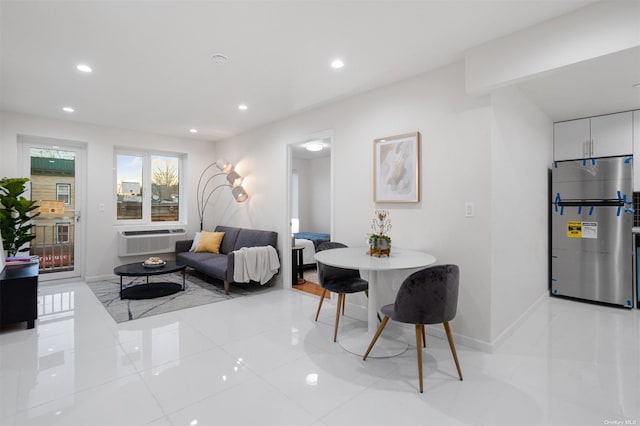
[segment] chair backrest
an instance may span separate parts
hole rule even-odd
[[[436,324],[450,321],[456,316],[459,282],[459,266],[448,264],[434,266],[415,272],[404,280],[397,294],[391,318],[396,321],[417,324]]]
[[[361,278],[358,270],[340,268],[327,265],[317,262],[318,276],[320,285],[327,281],[336,280],[347,278]],[[324,242],[317,247],[316,252],[332,249],[348,247],[346,245],[338,242]]]

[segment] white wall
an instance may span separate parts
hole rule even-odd
[[[330,174],[331,160],[329,156],[315,159],[309,161],[309,179],[308,183],[309,215],[311,222],[307,230],[311,232],[325,233],[330,234]]]
[[[136,257],[118,258],[115,221],[115,205],[112,209],[115,188],[113,168],[114,146],[125,146],[144,149],[186,153],[188,157],[188,165],[185,171],[187,194],[183,195],[182,200],[188,203],[188,229],[190,236],[200,227],[195,204],[195,188],[201,171],[215,158],[213,144],[189,139],[175,138],[92,125],[5,112],[0,113],[0,176],[17,176],[20,172],[17,147],[17,134],[63,139],[87,143],[88,176],[86,181],[87,191],[86,210],[83,215],[87,230],[87,246],[85,275],[88,280],[111,275],[115,265],[136,261]],[[98,211],[99,203],[108,207],[104,211]]]
[[[548,212],[549,206],[547,172],[552,160],[553,125],[550,119],[542,112],[517,88],[507,88],[494,92],[492,96],[493,116],[492,143],[491,152],[492,178],[491,257],[491,341],[496,342],[508,331],[516,319],[521,317],[542,297],[548,293]]]
[[[300,231],[308,231],[309,223],[308,225],[308,220],[310,213],[309,204],[309,160],[305,159],[300,159],[292,158],[292,170],[295,170],[298,174],[298,217],[300,220],[299,227]]]
[[[300,232],[307,232],[330,233],[330,172],[331,160],[329,156],[315,159],[308,159],[292,158],[292,169],[297,171],[299,178],[299,202],[298,208],[300,223]]]
[[[282,235],[288,235],[286,173],[287,144],[301,140],[303,136],[328,129],[333,130],[334,180],[334,221],[333,238],[351,245],[363,245],[375,207],[389,208],[393,226],[391,233],[394,246],[427,251],[435,255],[441,263],[455,263],[461,265],[462,275],[458,315],[453,324],[454,332],[480,344],[490,342],[490,298],[491,154],[491,111],[488,98],[471,98],[464,93],[464,68],[462,62],[426,74],[298,115],[216,144],[217,154],[246,167],[241,173],[248,176],[246,187],[252,197],[244,211],[226,215],[225,222],[233,225],[274,228]],[[418,130],[422,134],[421,166],[421,202],[414,204],[374,204],[372,193],[373,139],[406,133]],[[476,215],[472,220],[464,217],[464,200],[476,200]],[[388,287],[382,301],[391,301],[394,295]],[[389,281],[397,285],[402,277],[388,277]]]

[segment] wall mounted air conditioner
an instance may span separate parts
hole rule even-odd
[[[173,252],[175,251],[175,242],[186,238],[186,229],[158,229],[156,230],[138,230],[118,231],[118,256],[124,257],[129,256],[151,254]]]

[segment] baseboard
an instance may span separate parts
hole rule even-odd
[[[495,338],[491,344],[491,346],[495,348],[502,344],[502,342],[513,334],[532,313],[538,306],[540,304],[549,297],[548,291],[545,290],[522,314]]]
[[[85,281],[88,282],[104,281],[114,279],[115,275],[111,274],[107,274],[109,275],[88,276],[85,277]]]
[[[452,330],[453,339],[456,346],[461,345],[487,353],[493,353],[493,347],[491,343],[456,333]],[[447,340],[446,334],[442,325],[426,326],[426,334],[435,337],[445,340]]]

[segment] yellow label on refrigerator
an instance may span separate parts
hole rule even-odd
[[[582,238],[582,222],[580,221],[568,221],[567,224],[567,237],[570,238]]]

